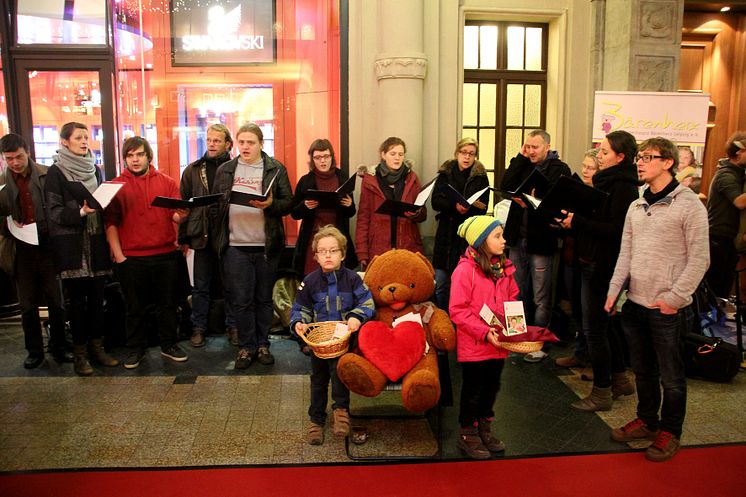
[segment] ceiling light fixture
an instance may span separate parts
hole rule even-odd
[[[730,11],[731,8],[729,6],[725,6],[720,9],[720,12],[726,12]]]

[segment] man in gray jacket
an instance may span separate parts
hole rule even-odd
[[[707,212],[695,193],[677,182],[673,175],[678,163],[678,150],[673,142],[657,136],[640,143],[637,164],[639,177],[648,187],[641,198],[630,205],[625,221],[621,249],[610,285],[605,306],[606,312],[612,312],[621,292],[628,283],[627,300],[622,309],[622,325],[626,334],[638,393],[637,418],[624,426],[613,430],[611,436],[615,441],[654,440],[646,452],[646,459],[657,462],[669,460],[678,452],[686,408],[687,389],[681,347],[682,333],[690,329],[693,317],[691,306],[692,296],[702,279],[709,264]],[[661,384],[663,389],[661,406]]]
[[[72,362],[73,358],[65,336],[64,315],[60,285],[56,275],[49,249],[43,190],[48,167],[37,164],[30,158],[28,144],[22,136],[10,133],[0,139],[0,151],[7,166],[1,179],[5,186],[0,193],[0,213],[2,223],[0,229],[5,237],[10,237],[5,243],[15,243],[15,250],[7,252],[8,257],[15,259],[6,261],[8,266],[12,267],[21,313],[22,326],[28,356],[24,362],[24,367],[29,370],[37,367],[44,361],[44,349],[39,310],[39,306],[46,302],[49,315],[50,335],[49,348],[52,355],[58,362]],[[14,239],[8,231],[6,216],[12,216],[12,222],[19,226],[36,223],[39,244],[35,245]]]

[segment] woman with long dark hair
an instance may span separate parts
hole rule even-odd
[[[75,194],[75,183],[81,184],[89,193],[93,193],[102,181],[102,176],[88,145],[89,136],[87,127],[82,123],[70,122],[63,125],[59,133],[61,147],[53,158],[54,162],[48,173],[45,190],[48,225],[56,269],[61,279],[68,302],[67,311],[73,337],[74,371],[80,375],[89,375],[93,373],[87,352],[94,361],[103,366],[116,366],[120,363],[105,352],[102,340],[104,325],[104,287],[108,276],[111,272],[111,263],[102,212],[94,208]]]
[[[572,229],[576,241],[575,248],[581,267],[581,300],[583,320],[589,326],[584,331],[588,345],[594,378],[592,391],[588,396],[572,404],[572,408],[583,411],[604,411],[612,409],[612,400],[622,395],[631,395],[635,388],[626,376],[623,343],[619,329],[604,310],[605,299],[619,252],[626,214],[630,204],[639,197],[638,188],[639,183],[635,161],[637,150],[636,140],[630,133],[623,131],[613,131],[607,135],[600,145],[598,155],[599,170],[592,178],[593,186],[608,193],[600,207],[590,216],[568,213],[564,219],[558,220],[565,228]]]

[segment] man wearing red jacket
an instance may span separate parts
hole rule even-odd
[[[153,158],[152,148],[144,138],[136,136],[124,141],[122,153],[127,168],[115,181],[125,183],[105,212],[106,233],[126,301],[126,320],[127,346],[130,351],[124,367],[130,369],[137,368],[144,357],[147,341],[147,332],[143,325],[147,307],[154,306],[161,346],[161,355],[173,361],[184,362],[188,358],[185,352],[178,346],[176,301],[178,274],[176,235],[176,226],[188,217],[188,209],[172,210],[151,206],[153,199],[157,196],[180,198],[178,186],[173,179],[150,166]]]

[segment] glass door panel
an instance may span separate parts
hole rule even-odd
[[[56,71],[34,70],[28,72],[28,79],[35,159],[42,164],[51,165],[53,156],[59,147],[59,130],[63,124],[73,121],[85,124],[89,131],[89,146],[99,166],[103,165],[103,133],[101,109],[101,88],[98,71]]]

